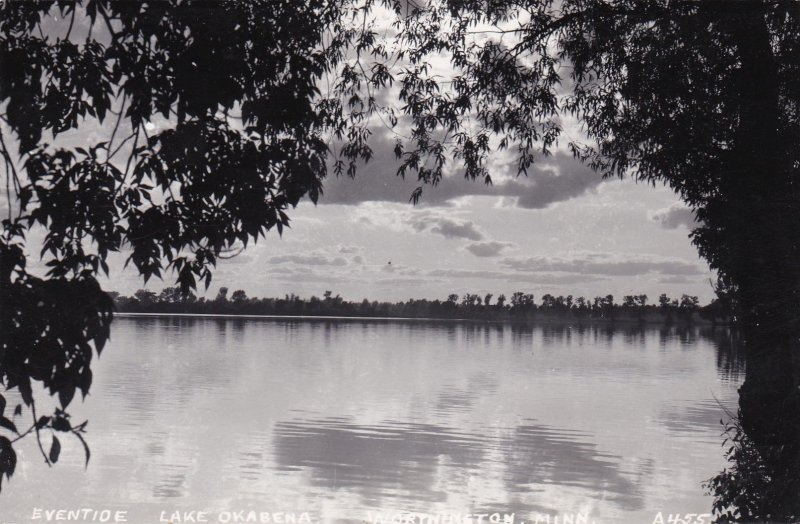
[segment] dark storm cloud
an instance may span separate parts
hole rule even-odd
[[[549,157],[540,159],[529,170],[529,175],[509,180],[495,180],[493,185],[487,185],[480,181],[466,180],[460,172],[442,179],[436,187],[424,186],[420,205],[442,205],[453,199],[466,196],[490,196],[515,198],[517,206],[530,209],[541,209],[556,203],[580,196],[602,183],[602,178],[567,154],[557,153]],[[324,182],[324,193],[320,203],[353,205],[368,201],[408,202],[415,188],[421,185],[413,175],[404,179],[396,175],[398,164],[392,153],[394,145],[390,140],[376,137],[372,146],[376,157],[370,162],[360,167],[355,179],[331,176]]]
[[[705,273],[697,264],[677,259],[672,259],[634,255],[627,256],[604,254],[581,254],[569,258],[536,256],[523,258],[517,257],[503,259],[502,264],[509,268],[521,271],[532,271],[559,272],[616,276],[634,276],[652,273],[658,273],[666,275],[697,275]]]
[[[464,248],[474,255],[480,257],[495,257],[500,255],[502,251],[514,245],[514,244],[506,242],[490,241],[485,242],[478,242],[472,243]]]

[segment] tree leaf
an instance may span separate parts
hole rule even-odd
[[[9,430],[16,434],[19,434],[17,429],[14,423],[6,417],[0,416],[0,426]]]
[[[68,386],[65,388],[60,390],[58,393],[59,400],[63,408],[67,408],[74,396],[75,392],[75,387]]]
[[[84,448],[85,454],[85,468],[88,468],[88,464],[91,456],[90,449],[84,438],[78,433],[74,432],[75,436],[79,439]]]
[[[53,434],[53,439],[50,450],[49,454],[49,458],[52,463],[57,463],[60,454],[61,448],[60,442],[57,437]]]
[[[10,440],[4,437],[0,437],[0,488],[2,484],[2,476],[5,475],[9,480],[15,470],[17,459],[16,453],[13,448]]]

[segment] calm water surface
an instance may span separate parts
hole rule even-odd
[[[652,522],[657,513],[707,513],[711,503],[700,484],[723,467],[720,418],[726,417],[721,405],[735,411],[737,388],[743,378],[741,360],[731,349],[725,333],[706,330],[624,329],[386,321],[191,319],[193,318],[117,318],[109,345],[96,365],[92,395],[71,410],[76,421],[89,418],[88,439],[94,454],[86,471],[79,442],[65,437],[61,462],[49,471],[38,456],[32,438],[22,445],[19,469],[0,497],[0,516],[8,522],[29,522],[33,508],[107,508],[127,510],[129,523],[158,523],[161,512],[205,510],[213,523],[222,511],[308,512],[313,522],[364,521],[371,512],[421,512],[430,514],[515,513],[517,522],[541,517],[581,513],[598,523]]]

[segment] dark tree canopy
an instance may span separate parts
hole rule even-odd
[[[749,347],[747,378],[741,392],[741,429],[753,440],[755,453],[741,453],[737,456],[759,457],[760,465],[742,465],[741,471],[765,468],[769,490],[753,489],[746,473],[720,476],[712,486],[719,498],[715,508],[722,520],[761,519],[794,520],[800,513],[800,312],[800,25],[800,3],[794,1],[574,0],[499,1],[441,0],[397,10],[401,54],[410,64],[399,77],[401,102],[410,122],[410,139],[397,147],[405,169],[416,170],[422,182],[437,184],[447,159],[461,159],[466,177],[490,180],[485,160],[497,148],[515,151],[520,173],[525,173],[537,155],[551,154],[562,142],[603,176],[629,177],[670,186],[694,211],[699,223],[691,235],[700,253],[720,275],[720,288],[734,300]],[[441,56],[449,59],[452,69],[448,77],[430,68]],[[576,136],[567,126],[569,117],[577,119],[583,131]]]
[[[742,233],[748,228],[771,236],[776,229],[784,234],[771,239],[782,253],[769,253],[786,266],[796,258],[798,246],[785,231],[798,231],[798,191],[796,177],[800,164],[800,7],[797,2],[717,2],[616,0],[504,2],[453,0],[430,3],[401,16],[398,25],[401,53],[411,64],[399,77],[404,112],[411,117],[411,139],[403,156],[405,169],[417,169],[422,181],[435,183],[442,177],[441,164],[452,157],[462,160],[467,177],[489,180],[485,159],[496,147],[517,151],[519,173],[525,173],[538,154],[550,154],[560,141],[604,176],[632,176],[642,181],[667,183],[695,210],[701,223],[693,239],[712,267],[740,283],[753,269],[739,255],[755,241]],[[451,60],[452,76],[431,71],[432,60],[443,55]],[[565,135],[565,117],[578,118],[584,134]],[[785,274],[786,284],[796,289],[798,273]],[[786,310],[797,310],[796,294],[793,303],[779,304]],[[764,221],[756,227],[743,228],[742,221]]]
[[[2,297],[0,384],[17,391],[35,419],[31,423],[46,462],[56,462],[59,452],[44,453],[40,433],[53,430],[51,449],[61,448],[54,432],[70,431],[82,439],[83,426],[72,426],[63,410],[36,420],[33,390],[37,381],[66,408],[78,391],[85,396],[92,382],[92,350],[101,351],[109,337],[113,303],[99,287],[97,276],[108,271],[107,256],[120,250],[145,280],[172,270],[184,295],[200,281],[208,285],[216,260],[228,250],[241,248],[274,228],[280,232],[288,223],[287,211],[306,196],[316,203],[325,174],[328,146],[324,136],[334,124],[344,129],[339,99],[321,100],[320,79],[338,63],[351,35],[341,28],[328,37],[347,11],[335,2],[312,0],[130,2],[125,1],[5,1],[0,7],[0,152],[4,160],[6,202],[0,238],[0,293]],[[0,395],[0,423],[12,436],[0,436],[0,479],[13,473],[17,457],[10,443],[24,436],[20,409],[3,411],[7,400]],[[41,251],[47,270],[45,275],[29,271],[27,239],[38,230],[45,233]],[[354,160],[364,152],[354,145],[340,156]]]

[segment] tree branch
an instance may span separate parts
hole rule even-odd
[[[34,426],[36,437],[37,443],[41,453],[44,458],[47,465],[51,466],[49,459],[42,445],[40,433],[38,425],[38,420],[36,414],[35,406],[35,402],[33,400],[31,403],[32,414],[34,422]]]

